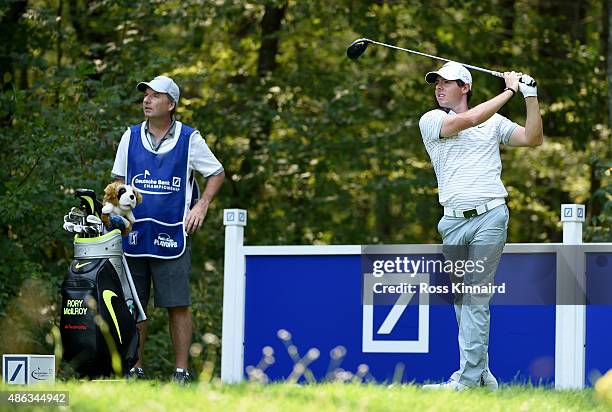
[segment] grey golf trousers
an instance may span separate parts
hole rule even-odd
[[[443,240],[443,251],[445,259],[453,261],[460,269],[460,261],[480,262],[476,269],[456,271],[451,276],[451,280],[454,285],[482,286],[494,283],[494,278],[506,240],[509,215],[507,206],[503,204],[483,214],[470,218],[459,218],[443,216],[438,225],[438,230]],[[460,368],[450,376],[452,380],[471,387],[480,386],[481,382],[487,382],[490,374],[488,363],[488,351],[490,324],[489,303],[493,293],[454,293],[454,307],[459,331],[458,338],[460,357]]]

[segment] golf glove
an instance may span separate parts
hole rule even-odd
[[[523,94],[524,98],[531,97],[537,97],[537,89],[535,80],[530,76],[526,74],[521,76],[521,80],[519,83],[519,91]]]

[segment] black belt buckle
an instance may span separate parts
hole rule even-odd
[[[478,215],[477,211],[476,209],[472,209],[463,212],[463,216],[466,218],[470,218]]]

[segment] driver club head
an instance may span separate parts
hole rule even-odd
[[[361,56],[365,51],[367,47],[371,40],[365,38],[361,38],[356,40],[348,47],[346,52],[348,57],[353,60],[355,60]]]

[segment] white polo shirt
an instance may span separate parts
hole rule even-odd
[[[439,109],[434,109],[424,114],[419,122],[422,138],[433,165],[438,184],[439,194],[439,201],[442,206],[460,210],[472,209],[496,198],[505,198],[508,194],[501,180],[502,165],[500,156],[499,143],[507,144],[512,133],[518,125],[503,116],[496,113],[491,118],[479,125],[459,132],[456,136],[441,138],[440,133],[445,116],[457,115],[452,110],[448,113]]]
[[[220,174],[224,170],[222,165],[212,152],[198,130],[191,135],[189,150],[189,159],[188,163],[187,176],[191,176],[193,171],[197,171],[205,177]],[[125,178],[127,171],[127,157],[131,135],[131,131],[129,127],[122,136],[116,155],[112,171],[112,178]],[[148,150],[154,153],[164,154],[175,147],[175,136],[179,136],[182,125],[183,124],[176,120],[175,129],[169,138],[163,139],[159,147],[155,151],[145,133],[141,134],[143,146]],[[191,204],[191,197],[195,180],[189,179],[187,189],[188,197],[187,204]]]

